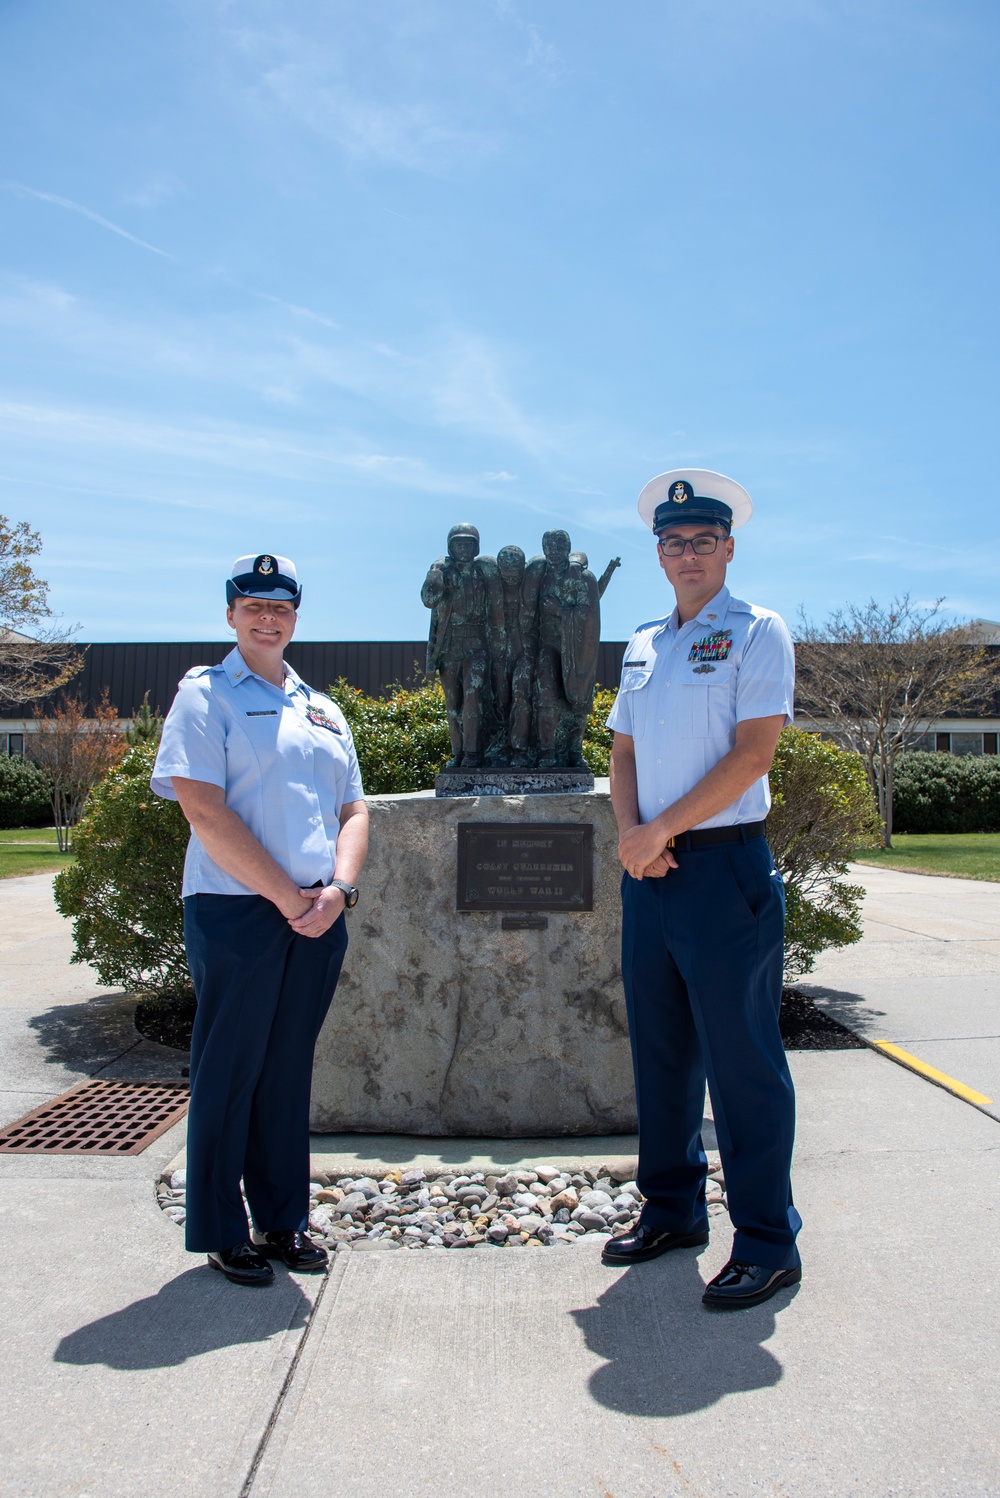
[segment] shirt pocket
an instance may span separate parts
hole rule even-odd
[[[646,732],[649,698],[648,684],[652,675],[652,666],[631,666],[626,663],[623,667],[620,689],[628,708],[632,729],[632,738],[637,739],[642,738]]]
[[[680,729],[682,737],[727,739],[731,737],[735,721],[732,703],[733,667],[731,663],[688,662],[684,666],[681,683],[681,696]]]

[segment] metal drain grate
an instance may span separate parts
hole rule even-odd
[[[0,1153],[119,1155],[137,1154],[184,1116],[190,1099],[187,1085],[175,1084],[90,1080],[83,1083],[0,1129]]]

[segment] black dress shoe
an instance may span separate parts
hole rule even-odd
[[[702,1298],[703,1305],[715,1309],[741,1309],[762,1303],[784,1287],[798,1283],[801,1279],[801,1266],[777,1270],[732,1259],[707,1286]]]
[[[681,1234],[659,1229],[641,1223],[629,1235],[610,1240],[605,1244],[602,1254],[602,1262],[613,1265],[639,1263],[656,1257],[673,1249],[705,1245],[709,1240],[709,1233],[707,1229]]]
[[[229,1280],[236,1284],[251,1286],[260,1286],[274,1282],[274,1270],[251,1241],[245,1240],[231,1248],[208,1253],[208,1262],[210,1266],[224,1273]]]
[[[271,1258],[279,1258],[291,1270],[299,1272],[320,1272],[328,1268],[329,1256],[327,1250],[314,1242],[305,1234],[299,1231],[286,1230],[258,1236],[257,1246],[260,1252]]]

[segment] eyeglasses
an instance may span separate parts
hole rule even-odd
[[[697,536],[692,539],[684,539],[679,536],[670,534],[657,538],[658,547],[665,556],[682,557],[689,546],[695,555],[708,555],[716,552],[719,541],[726,538],[718,534]]]

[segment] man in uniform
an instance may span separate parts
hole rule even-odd
[[[639,627],[626,648],[621,685],[612,714],[611,796],[619,828],[623,910],[623,975],[630,1025],[639,1119],[639,1185],[646,1200],[635,1232],[606,1244],[604,1262],[629,1265],[709,1240],[705,1188],[707,1162],[701,1137],[705,1084],[709,1085],[735,1237],[729,1262],[707,1287],[702,1300],[709,1308],[736,1309],[758,1304],[802,1277],[795,1239],[802,1222],[792,1202],[789,1176],[794,1127],[794,1094],[778,1027],[783,961],[784,890],[763,834],[770,803],[768,775],[779,734],[793,714],[794,656],[789,632],[778,615],[731,596],[724,579],[735,548],[731,533],[753,513],[749,494],[732,480],[707,470],[680,469],[656,477],[640,493],[639,512],[657,537],[659,563],[676,595],[673,613]]]

